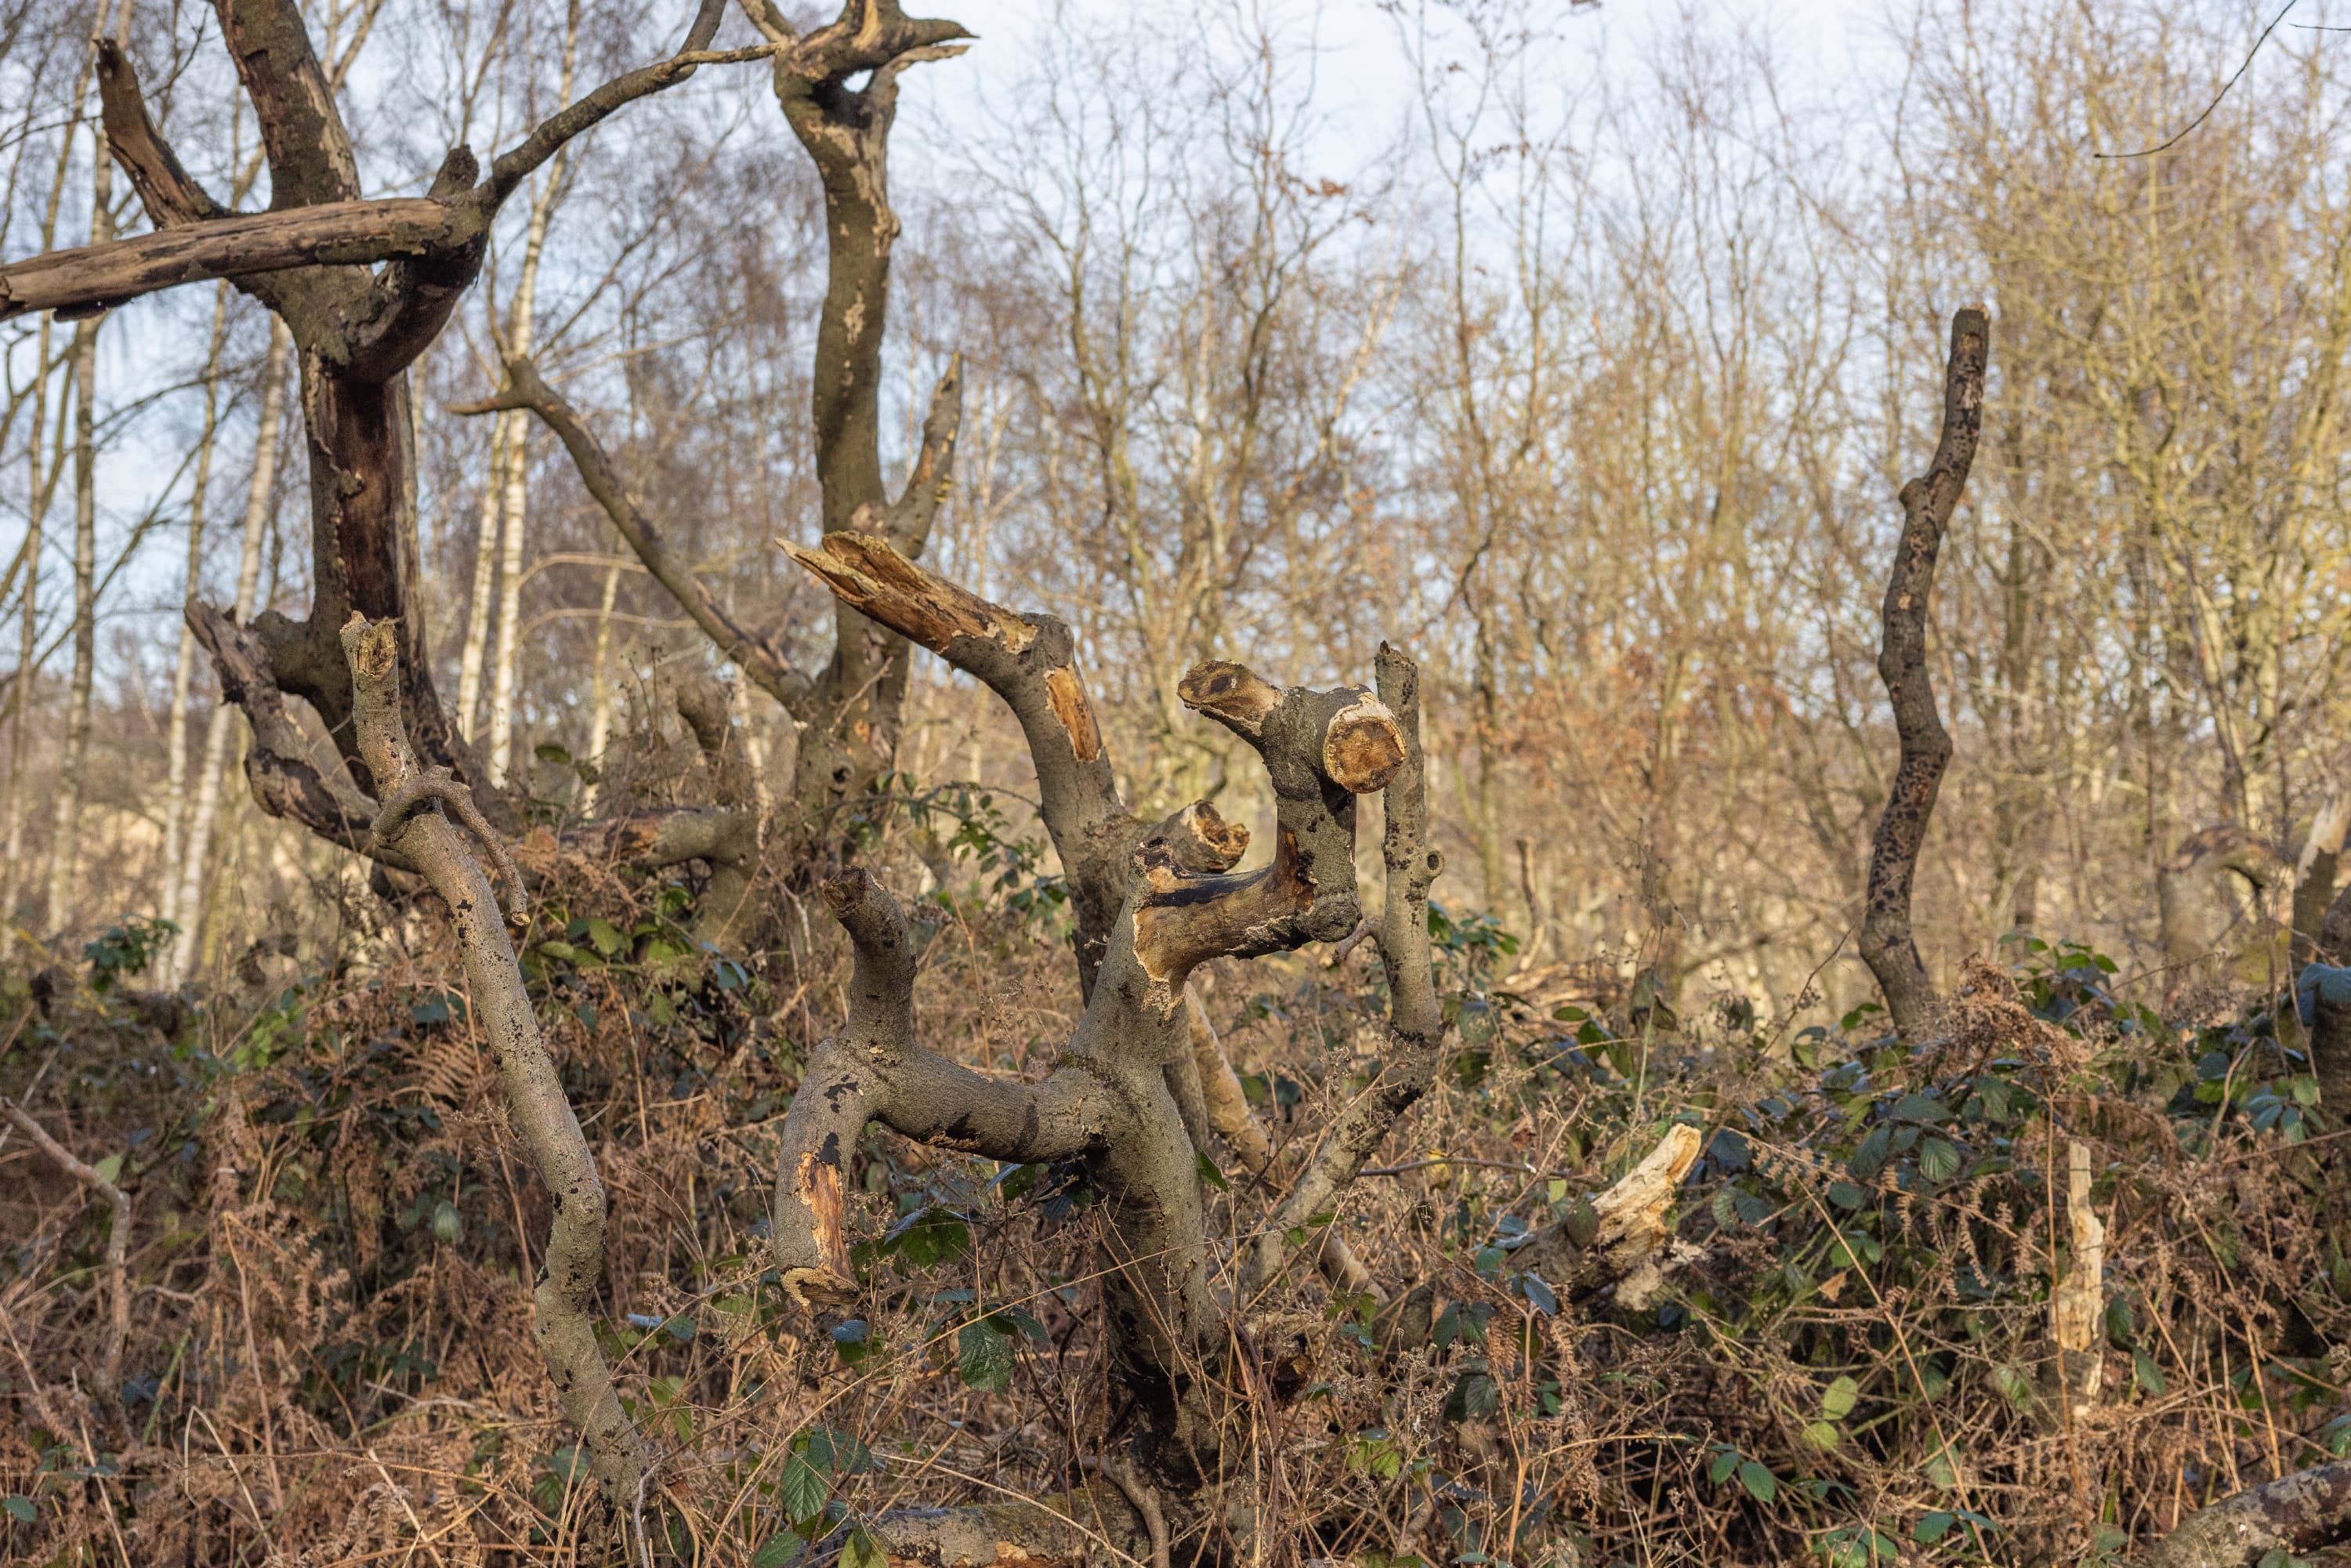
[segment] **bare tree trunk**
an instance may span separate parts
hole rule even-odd
[[[501,788],[511,788],[515,713],[520,651],[520,592],[525,574],[528,427],[518,412],[501,416],[512,423],[507,433],[500,518],[498,624],[491,682],[488,765],[491,780]],[[566,154],[558,152],[532,201],[517,286],[507,324],[506,353],[509,359],[528,359],[535,333],[536,287],[550,218],[564,189]],[[576,3],[569,10],[558,98],[568,102],[572,91],[580,13]]]
[[[183,623],[180,632],[167,730],[167,780],[163,849],[161,864],[159,917],[176,927],[184,924],[180,903],[188,814],[188,707],[198,649],[193,630]],[[201,589],[206,502],[218,428],[218,373],[226,335],[228,288],[225,283],[216,287],[213,333],[204,377],[204,412],[189,504],[188,550],[183,602],[197,598]]]
[[[51,938],[64,932],[71,919],[78,859],[79,814],[92,715],[95,649],[95,467],[94,390],[97,320],[77,324],[73,350],[75,392],[75,494],[73,660],[63,746],[56,785],[55,815],[48,859],[48,888],[43,932]]]
[[[1901,752],[1892,792],[1876,831],[1858,948],[1880,984],[1895,1028],[1905,1040],[1916,1040],[1930,1027],[1939,1004],[1912,937],[1910,915],[1916,865],[1952,747],[1938,711],[1925,658],[1928,608],[1939,547],[1968,478],[1979,438],[1990,327],[1981,308],[1959,310],[1953,319],[1940,438],[1928,470],[1905,486],[1899,497],[1905,516],[1883,609],[1884,639],[1878,664],[1896,720]]]
[[[615,684],[611,676],[614,610],[622,568],[616,563],[607,568],[601,592],[591,673],[591,713],[590,735],[585,759],[591,768],[601,769],[601,758],[609,742],[614,703]],[[592,779],[584,786],[581,801],[582,814],[594,814],[600,789],[599,779]]]
[[[504,493],[507,455],[517,415],[502,414],[492,422],[490,455],[478,511],[476,552],[460,663],[460,674],[455,720],[459,733],[469,739],[476,736],[482,679],[488,643],[499,537],[499,516]]]
[[[520,592],[524,574],[528,426],[517,422],[507,450],[500,521],[499,584],[496,606],[496,627],[487,725],[487,757],[490,779],[501,788],[510,788],[514,781],[511,769],[517,666],[519,643]]]
[[[225,764],[228,741],[236,719],[233,703],[225,698],[210,715],[183,857],[177,871],[181,884],[175,900],[189,927],[166,955],[165,980],[172,985],[187,978],[197,960],[208,904],[203,894]],[[234,612],[238,622],[249,624],[256,606],[263,546],[272,508],[290,334],[282,319],[273,318],[263,371],[259,420],[235,591]]]
[[[49,858],[49,883],[43,934],[53,936],[64,931],[72,915],[72,894],[78,866],[82,785],[90,729],[95,656],[95,362],[99,318],[77,322],[72,347],[72,372],[75,383],[75,607],[72,632],[74,659]],[[91,245],[102,245],[112,238],[112,170],[107,131],[101,124],[93,138]],[[91,37],[93,53],[104,38],[110,7],[102,2]],[[122,30],[127,34],[129,3],[123,0]]]

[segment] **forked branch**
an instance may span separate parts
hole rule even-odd
[[[812,1055],[782,1128],[773,1226],[773,1252],[785,1287],[804,1302],[835,1303],[855,1288],[844,1228],[843,1197],[850,1160],[866,1122],[878,1121],[919,1142],[1014,1163],[1068,1159],[1100,1143],[1108,1099],[1096,1074],[1081,1066],[1063,1067],[1035,1086],[993,1078],[959,1065],[915,1040],[913,993],[917,954],[898,901],[861,869],[824,884],[823,896],[852,942],[855,956],[848,1017],[841,1032],[822,1041]]]
[[[1881,986],[1894,1026],[1904,1039],[1916,1040],[1929,1027],[1939,1004],[1911,934],[1911,907],[1917,863],[1953,746],[1938,713],[1926,662],[1928,613],[1939,548],[1968,477],[1980,436],[1990,329],[1988,318],[1980,307],[1959,310],[1953,319],[1940,436],[1928,469],[1904,486],[1899,497],[1905,517],[1884,603],[1879,673],[1888,693],[1900,744],[1895,780],[1874,837],[1858,948]]]

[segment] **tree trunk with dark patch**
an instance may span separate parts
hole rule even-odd
[[[1912,936],[1911,909],[1917,863],[1953,746],[1938,713],[1927,664],[1928,613],[1938,551],[1968,477],[1980,436],[1990,328],[1986,313],[1971,307],[1954,316],[1940,434],[1930,467],[1901,490],[1904,521],[1885,598],[1879,672],[1887,692],[1900,743],[1895,780],[1874,837],[1859,949],[1878,982],[1895,1028],[1905,1040],[1917,1040],[1931,1025],[1940,1004]]]

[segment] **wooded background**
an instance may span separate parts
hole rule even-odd
[[[2343,763],[2345,339],[2351,323],[2340,47],[2291,26],[2181,149],[2123,160],[2191,118],[2250,40],[2237,7],[2016,4],[1907,9],[1858,41],[1850,79],[1786,81],[1763,21],[1729,6],[1633,29],[1600,11],[1500,4],[1355,12],[1398,90],[1369,105],[1329,78],[1313,15],[1288,8],[1059,12],[926,71],[964,79],[909,113],[893,159],[901,218],[884,466],[903,473],[932,376],[963,353],[967,434],[930,564],[990,599],[1050,607],[1074,625],[1133,797],[1148,808],[1259,788],[1176,701],[1188,664],[1237,652],[1309,682],[1359,668],[1384,634],[1423,658],[1439,833],[1463,872],[1442,899],[1489,912],[1544,962],[1771,1009],[1812,975],[1838,1003],[1869,994],[1849,941],[1892,747],[1872,659],[1893,492],[1930,444],[1942,322],[1980,298],[2001,322],[1980,459],[1941,569],[1931,649],[1959,754],[1920,870],[1920,925],[1937,974],[2016,929],[2083,937],[2159,975],[2239,906],[2156,895],[2191,834],[2223,830],[2240,867],[2287,853]],[[807,422],[809,341],[824,271],[812,171],[742,85],[706,73],[566,151],[500,218],[481,283],[422,368],[417,412],[431,657],[458,723],[507,778],[560,808],[592,803],[585,766],[649,711],[647,682],[709,653],[614,537],[559,447],[526,415],[451,416],[496,388],[499,347],[536,352],[719,596],[811,651],[830,636],[831,607],[770,543],[820,529]],[[233,775],[243,742],[175,609],[187,597],[298,610],[308,599],[289,365],[254,304],[213,285],[141,298],[96,323],[8,322],[0,462],[12,657],[0,735],[6,912],[22,936],[83,937],[135,915],[187,926],[169,962],[186,977],[276,931],[331,946],[312,883],[360,873],[249,805]],[[489,10],[329,5],[314,20],[373,193],[415,192],[455,141],[497,143],[677,24],[636,7],[513,5]],[[91,168],[90,7],[28,0],[0,19],[6,192],[0,249],[24,255],[136,226],[128,183]],[[207,12],[139,12],[128,35],[165,131],[212,190],[250,193],[262,172]],[[1022,793],[1026,765],[984,692],[921,660],[902,769]],[[789,719],[750,693],[740,716],[778,758],[795,744]]]

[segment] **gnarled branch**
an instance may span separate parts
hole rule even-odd
[[[1303,1173],[1248,1244],[1239,1272],[1238,1291],[1245,1299],[1257,1293],[1278,1271],[1287,1235],[1308,1229],[1311,1217],[1330,1212],[1400,1119],[1435,1082],[1446,1029],[1432,975],[1427,920],[1430,888],[1442,869],[1442,856],[1427,843],[1426,762],[1421,745],[1417,665],[1384,643],[1375,658],[1379,701],[1390,727],[1370,726],[1341,749],[1351,756],[1384,751],[1392,737],[1400,758],[1385,785],[1383,858],[1387,878],[1385,900],[1376,930],[1390,990],[1390,1048],[1368,1088],[1335,1118]],[[1264,728],[1279,722],[1269,714]]]
[[[647,1462],[646,1452],[620,1402],[591,1324],[587,1306],[602,1270],[606,1202],[594,1161],[541,1037],[514,949],[482,866],[434,800],[425,800],[412,814],[384,813],[382,833],[429,881],[448,909],[465,966],[475,1014],[496,1058],[509,1116],[538,1175],[552,1195],[554,1216],[544,1253],[545,1272],[535,1292],[535,1336],[552,1374],[565,1414],[581,1432],[594,1484],[606,1503],[623,1518],[632,1510]],[[398,642],[392,625],[354,615],[340,634],[351,673],[359,741],[371,771],[394,802],[422,773],[402,722]]]
[[[1858,948],[1878,981],[1896,1031],[1916,1040],[1930,1024],[1938,1003],[1913,939],[1910,915],[1917,862],[1953,746],[1937,708],[1926,661],[1928,609],[1939,548],[1966,482],[1980,437],[1990,326],[1984,310],[1971,307],[1953,318],[1940,437],[1928,470],[1904,486],[1899,497],[1905,517],[1884,603],[1879,673],[1888,693],[1899,740],[1899,758],[1892,789],[1874,837]]]
[[[2296,1472],[2235,1494],[2191,1514],[2147,1553],[2147,1568],[2252,1568],[2273,1553],[2301,1553],[2351,1540],[2351,1461],[2338,1461]]]
[[[848,1018],[841,1031],[814,1051],[782,1128],[772,1248],[784,1285],[801,1300],[836,1301],[853,1288],[841,1206],[849,1159],[864,1124],[874,1119],[917,1141],[1007,1161],[1037,1162],[1071,1157],[1100,1143],[1108,1098],[1097,1075],[1084,1066],[1066,1066],[1034,1086],[994,1079],[947,1060],[915,1041],[913,996],[916,953],[898,902],[868,873],[859,870],[823,884],[827,903],[852,941],[855,956]]]

